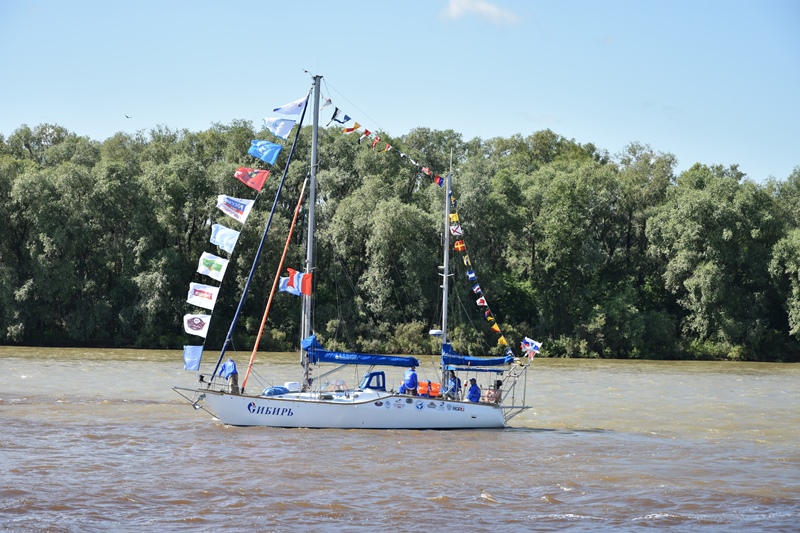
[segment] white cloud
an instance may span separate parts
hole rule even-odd
[[[442,17],[448,19],[458,19],[470,15],[474,15],[498,25],[506,25],[518,23],[519,18],[517,14],[510,10],[496,5],[486,0],[449,0],[448,5],[441,14]]]

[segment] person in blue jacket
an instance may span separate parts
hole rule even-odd
[[[481,390],[479,386],[478,386],[476,382],[476,378],[470,378],[470,387],[467,393],[467,400],[471,402],[476,403],[480,401],[481,394]]]
[[[458,399],[461,388],[461,381],[453,370],[450,371],[448,385],[445,391],[445,397],[449,399]]]
[[[400,387],[398,391],[399,393],[404,394],[417,395],[418,378],[414,367],[412,365],[404,374],[404,380]]]
[[[235,362],[230,357],[220,368],[218,375],[228,380],[229,388],[231,394],[240,394],[238,383],[238,373]]]

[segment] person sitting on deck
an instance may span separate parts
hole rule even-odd
[[[494,388],[490,388],[486,391],[485,398],[486,403],[500,403],[502,396],[502,380],[496,380]]]
[[[481,395],[481,391],[480,387],[476,384],[476,378],[470,378],[470,387],[467,393],[467,400],[471,402],[476,403],[480,402]]]
[[[411,366],[405,373],[404,376],[404,380],[400,387],[397,391],[401,394],[417,395],[418,380],[416,372],[415,367]]]

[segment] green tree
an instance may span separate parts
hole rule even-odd
[[[664,274],[666,288],[677,296],[678,302],[686,312],[682,322],[684,339],[716,343],[728,351],[739,345],[745,349],[743,357],[754,359],[759,357],[771,326],[769,308],[774,299],[770,289],[767,266],[771,250],[781,234],[781,224],[775,219],[772,201],[765,191],[744,178],[735,166],[728,168],[696,165],[679,177],[676,187],[670,190],[666,202],[660,206],[647,228],[651,253],[667,262]]]

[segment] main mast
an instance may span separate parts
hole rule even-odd
[[[452,153],[451,158],[450,170],[446,177],[445,188],[444,225],[443,248],[443,274],[442,287],[443,291],[442,304],[442,343],[449,343],[448,336],[448,305],[449,283],[450,271],[449,260],[450,214],[451,198],[452,158]],[[446,384],[449,380],[448,371],[442,366],[442,384]]]
[[[322,75],[313,75],[313,103],[312,136],[310,170],[310,183],[308,199],[309,204],[308,213],[307,252],[304,273],[312,273],[314,269],[315,225],[316,183],[316,175],[318,167],[318,139],[319,117],[320,84]],[[312,303],[310,295],[302,295],[301,339],[307,339],[312,333]],[[310,384],[308,352],[301,349],[301,362],[303,366],[303,389],[308,391]]]

